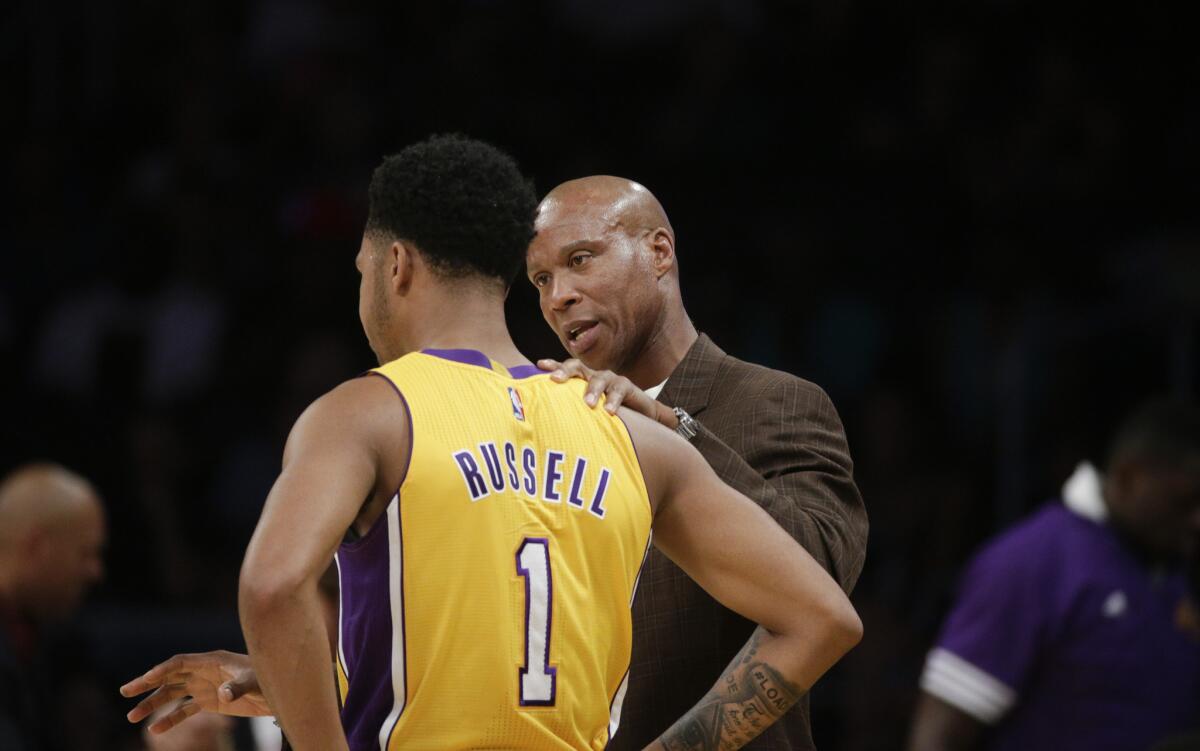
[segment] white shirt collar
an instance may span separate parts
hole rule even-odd
[[[645,389],[645,393],[649,395],[652,399],[657,399],[666,383],[666,379],[664,381],[654,386]]]
[[[1065,483],[1062,490],[1063,503],[1068,509],[1078,515],[1098,523],[1103,523],[1107,518],[1108,512],[1103,499],[1101,476],[1092,464],[1086,461],[1080,463],[1072,475]]]

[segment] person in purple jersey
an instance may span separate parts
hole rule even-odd
[[[1179,739],[1200,729],[1200,619],[1197,614],[1197,583],[1185,574],[1194,564],[1200,532],[1200,410],[1192,403],[1155,402],[1137,411],[1119,431],[1111,447],[1106,475],[1083,462],[1064,486],[1062,503],[1052,503],[985,546],[968,567],[956,601],[926,662],[909,745],[910,751],[956,751],[960,749],[1136,751],[1176,745]]]

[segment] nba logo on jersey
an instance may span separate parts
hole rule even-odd
[[[519,393],[512,387],[508,387],[508,391],[512,407],[514,418],[520,421],[524,421],[524,414],[523,405]]]

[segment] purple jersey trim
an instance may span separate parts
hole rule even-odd
[[[481,352],[473,349],[422,349],[421,353],[447,360],[480,367],[491,370],[492,366],[489,358]]]
[[[401,488],[406,480],[411,464],[415,439],[411,406],[397,384],[382,372],[372,370],[362,374],[379,376],[392,387],[404,407],[409,435],[408,448],[403,470],[394,494],[385,508],[373,522],[366,534],[355,540],[341,543],[340,549],[352,553],[360,551],[380,535],[379,528],[388,529],[388,509],[392,503],[396,503],[397,533],[400,556],[399,567],[399,594],[401,638],[403,649],[403,686],[406,693],[409,685],[407,665],[408,648],[405,609],[404,581],[405,577]],[[371,716],[378,712],[372,706],[383,699],[380,694],[373,697],[361,698],[356,696],[356,715],[361,720],[364,715]],[[389,731],[389,741],[408,706],[408,696],[403,697],[403,707]],[[349,674],[356,659],[347,654],[345,658],[347,663],[346,667],[351,690],[355,686],[355,680]],[[377,744],[379,728],[369,731],[370,745],[373,749]],[[392,693],[391,671],[390,666],[386,673],[388,694]],[[345,727],[348,737],[355,728]],[[351,739],[352,749],[357,736],[355,732],[355,739]],[[386,540],[384,558],[386,562]]]
[[[492,361],[483,353],[477,350],[469,349],[422,349],[421,353],[450,361],[476,366],[489,370],[493,370]],[[513,379],[522,379],[543,373],[536,365],[529,364],[515,366],[507,369]]]
[[[520,365],[508,368],[510,376],[515,379],[522,379],[538,375],[544,372],[535,365]]]

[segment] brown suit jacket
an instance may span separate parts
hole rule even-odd
[[[852,464],[840,418],[827,395],[817,386],[792,375],[734,359],[701,334],[668,380],[659,398],[665,405],[682,407],[700,423],[700,431],[692,442],[725,482],[756,501],[850,592],[864,562],[867,531],[866,511],[852,476]],[[608,747],[614,751],[644,748],[706,694],[754,630],[754,624],[721,606],[656,549],[651,549],[643,570],[633,609],[633,650],[628,691],[623,704],[619,729]],[[813,749],[807,697],[745,748],[758,749]]]

